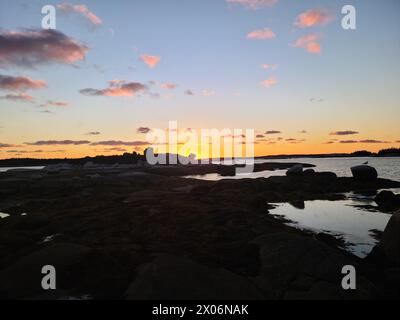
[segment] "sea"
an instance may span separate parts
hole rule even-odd
[[[306,201],[303,208],[286,203],[274,203],[275,209],[271,209],[268,213],[279,219],[285,218],[286,224],[296,228],[317,233],[321,231],[342,239],[346,242],[346,250],[362,258],[366,256],[378,242],[375,236],[375,232],[383,232],[391,216],[390,212],[381,212],[374,201],[374,195],[365,195],[349,193],[345,200],[333,201],[322,200]],[[274,159],[257,159],[254,163],[277,162],[301,162],[315,165],[315,170],[320,172],[325,171],[334,172],[340,177],[351,177],[351,167],[362,164],[367,162],[377,170],[379,177],[393,180],[400,181],[400,157],[374,158],[365,158],[348,157],[350,158],[296,158]],[[211,174],[190,176],[186,177],[214,181],[225,179],[232,179],[255,178],[275,176],[282,176],[286,174],[286,170],[268,171],[258,172],[232,177],[224,177],[217,174]],[[392,189],[393,193],[400,194],[400,189]]]

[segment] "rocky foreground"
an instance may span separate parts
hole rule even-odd
[[[137,169],[113,167],[106,169],[85,167],[61,170],[19,171],[0,173],[0,211],[11,215],[0,221],[0,299],[55,299],[60,298],[141,299],[365,299],[400,298],[400,265],[390,257],[397,252],[395,233],[400,234],[399,223],[392,222],[390,236],[365,259],[360,259],[340,249],[327,237],[302,232],[284,225],[281,221],[268,214],[269,202],[297,202],[316,199],[336,200],[344,197],[343,193],[351,191],[367,193],[381,189],[400,188],[400,183],[382,179],[362,181],[351,178],[338,178],[332,173],[316,173],[309,169],[306,174],[254,179],[206,181],[178,177],[208,169],[200,168],[166,166]],[[57,272],[57,291],[44,291],[41,287],[41,268],[45,265],[55,265]],[[344,291],[341,286],[343,265],[354,265],[357,271],[357,290]]]

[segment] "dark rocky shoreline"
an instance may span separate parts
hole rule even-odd
[[[337,178],[333,173],[315,173],[302,176],[276,177],[253,179],[206,181],[182,178],[188,171],[193,175],[204,169],[165,166],[136,169],[116,168],[108,170],[77,168],[55,172],[37,171],[19,171],[0,173],[0,211],[8,213],[10,217],[0,220],[0,299],[41,299],[89,296],[98,299],[310,299],[376,299],[400,297],[400,269],[388,263],[377,263],[377,258],[360,259],[343,250],[327,239],[289,227],[268,213],[270,202],[299,202],[307,200],[341,200],[347,191],[366,192],[400,187],[400,182],[381,179],[371,182],[356,181],[352,178]],[[57,270],[58,291],[46,293],[40,288],[40,268],[47,264],[54,264]],[[341,287],[341,267],[346,264],[355,265],[358,272],[356,291],[344,291]],[[212,168],[214,172],[225,168]]]

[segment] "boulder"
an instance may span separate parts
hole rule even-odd
[[[324,300],[331,299],[335,300],[342,299],[372,299],[374,295],[374,285],[361,275],[357,275],[357,290],[343,290],[341,283],[343,276],[341,272],[344,265],[352,265],[358,268],[357,262],[349,255],[343,255],[341,251],[313,238],[289,233],[274,233],[257,238],[253,242],[259,246],[260,252],[261,267],[258,275],[251,280],[262,290],[268,299],[313,299]]]
[[[387,225],[383,234],[383,238],[381,244],[384,252],[389,261],[397,266],[400,266],[400,210],[393,214]]]
[[[325,233],[322,232],[315,235],[315,237],[316,239],[325,243],[331,247],[343,247],[345,246],[345,242],[342,237],[341,239],[340,237],[338,238],[332,235]]]
[[[58,243],[47,246],[24,257],[7,268],[0,271],[0,297],[7,299],[17,299],[33,297],[45,293],[41,286],[41,282],[43,275],[41,272],[43,266],[47,265],[51,265],[56,268],[57,280],[57,289],[59,289],[65,278],[68,278],[70,268],[84,259],[89,254],[91,249],[87,247],[70,243]]]
[[[129,287],[125,295],[127,299],[138,300],[199,300],[208,300],[221,299],[225,300],[250,299],[262,299],[263,297],[259,290],[246,278],[221,268],[212,268],[201,264],[185,257],[180,257],[168,254],[158,254],[152,262],[143,265],[139,267],[136,278]]]
[[[354,179],[361,181],[373,181],[377,179],[378,175],[376,169],[370,166],[366,165],[358,165],[360,166],[355,166],[351,168],[351,171]]]
[[[383,190],[375,197],[375,201],[378,205],[379,207],[391,209],[392,208],[396,208],[400,207],[400,195],[396,195],[392,192],[391,191]]]
[[[304,174],[310,175],[311,173],[311,175],[315,173],[315,170],[313,169],[306,169],[304,172]]]
[[[286,174],[287,176],[291,176],[302,175],[303,173],[303,166],[300,164],[296,164],[298,165],[295,165],[289,169],[287,170]]]

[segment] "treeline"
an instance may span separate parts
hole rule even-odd
[[[74,165],[82,165],[88,162],[91,162],[97,164],[136,164],[139,160],[144,161],[145,157],[135,152],[131,153],[125,153],[122,155],[105,156],[101,155],[93,157],[88,157],[73,159],[63,158],[65,159],[43,159],[23,158],[19,158],[0,160],[0,167],[15,167],[38,166],[45,166],[53,164],[68,163]]]
[[[364,150],[358,151],[352,153],[351,156],[362,157],[371,157],[375,156],[380,157],[387,157],[400,156],[400,148],[389,148],[387,149],[383,149],[378,152],[379,153],[375,153],[368,151]]]

